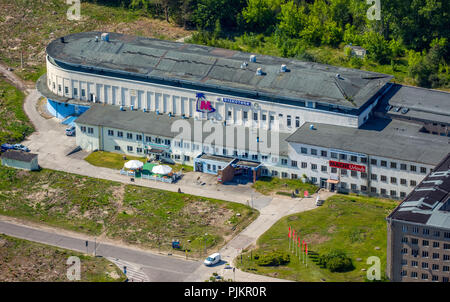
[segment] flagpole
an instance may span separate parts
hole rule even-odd
[[[291,230],[289,226],[289,233],[288,237],[289,245],[289,251],[290,251],[291,237],[290,239],[291,235]]]

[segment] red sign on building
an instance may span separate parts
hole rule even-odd
[[[330,159],[329,164],[329,166],[332,167],[344,169],[356,171],[362,172],[366,172],[366,168],[365,166],[353,164],[340,162],[332,161]]]

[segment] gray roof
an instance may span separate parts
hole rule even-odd
[[[316,123],[306,123],[288,138],[287,141],[296,143],[336,149],[395,159],[432,165],[436,165],[450,150],[449,138],[425,133],[419,132],[422,126],[417,124],[397,120],[379,119],[371,119],[360,128],[354,128]],[[314,130],[310,130],[310,125],[314,125]]]
[[[422,181],[387,218],[428,225],[429,226],[450,229],[450,153],[437,165],[437,167],[425,177]]]
[[[407,86],[397,84],[393,84],[389,91],[380,103],[377,110],[386,113],[394,118],[412,119],[427,122],[432,122],[448,124],[450,125],[450,93],[436,90],[417,87]],[[393,108],[389,111],[386,111],[386,105],[390,105],[394,107],[407,108],[410,110],[405,114],[400,111],[394,113]]]
[[[53,60],[78,68],[82,68],[86,72],[98,72],[102,73],[113,72],[136,76],[149,80],[161,80],[191,85],[193,89],[210,88],[218,88],[233,92],[249,93],[249,97],[259,98],[266,97],[276,102],[283,102],[287,101],[291,104],[299,104],[307,100],[339,106],[343,108],[358,109],[369,101],[385,84],[391,80],[392,76],[373,72],[351,69],[289,59],[262,55],[257,55],[256,63],[249,62],[250,53],[183,43],[112,33],[108,42],[104,41],[95,42],[95,36],[100,36],[102,32],[85,32],[72,34],[65,37],[64,43],[59,39],[52,41],[47,48],[47,53]],[[286,64],[288,72],[280,72],[281,64]],[[263,76],[256,75],[256,68],[262,68]],[[248,67],[240,68],[243,61],[248,61]]]
[[[35,154],[18,150],[8,150],[2,154],[1,157],[3,158],[15,160],[25,162],[30,162],[39,155]]]
[[[159,115],[154,112],[144,112],[140,110],[132,110],[121,111],[118,106],[99,104],[93,104],[90,109],[81,115],[74,123],[80,124],[106,127],[141,133],[149,135],[155,135],[170,138],[182,138],[187,141],[204,142],[212,132],[221,131],[213,128],[212,131],[205,131],[205,125],[206,121],[196,121],[192,118],[188,118],[184,119],[179,116],[174,116],[170,117],[166,114]],[[223,123],[208,121],[209,125],[219,127],[224,130],[222,136],[223,142],[227,142],[227,136],[226,129],[233,129],[234,133],[234,146],[242,146],[251,151],[262,151],[267,141],[267,147],[275,152],[276,148],[271,145],[272,139],[272,135],[278,136],[279,142],[278,146],[280,155],[287,155],[287,145],[285,140],[289,134],[275,132],[259,129],[258,134],[254,134],[256,130],[241,126],[227,126],[222,128]],[[177,134],[182,131],[171,131],[172,123],[183,119],[191,128],[191,132],[182,132],[180,136]],[[260,143],[254,142],[250,147],[249,144],[250,137],[260,136]],[[201,138],[199,133],[194,131],[197,126],[202,126]],[[215,142],[216,146],[221,146],[220,142]]]

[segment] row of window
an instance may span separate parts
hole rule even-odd
[[[408,244],[409,241],[411,244],[412,245],[419,245],[419,239],[417,238],[413,238],[403,237],[401,241],[403,243]],[[424,240],[426,239],[422,240],[422,245],[423,247],[427,247],[431,245],[430,244],[429,240]],[[441,244],[437,241],[433,241],[432,243],[432,247],[435,248],[440,248]],[[442,246],[444,250],[450,250],[450,243],[444,243]],[[447,234],[448,236],[448,233],[446,233],[443,235]]]
[[[81,132],[86,133],[86,129],[89,134],[93,134],[94,133],[94,129],[91,127],[81,126],[80,128]]]
[[[342,189],[349,189],[355,193],[359,193],[360,191],[364,192],[368,192],[368,188],[366,185],[362,185],[358,186],[357,184],[351,183],[349,188],[347,183],[345,182],[341,182],[340,185]],[[390,190],[388,195],[388,191],[384,188],[379,188],[371,186],[370,189],[370,193],[375,194],[379,194],[385,196],[390,196],[396,198],[398,197],[397,192],[396,190]],[[400,191],[399,193],[400,198],[405,198],[406,196],[406,192]]]
[[[170,146],[171,142],[169,139],[162,139],[157,137],[145,136],[145,141],[148,142],[153,142],[159,144],[164,144]],[[132,140],[134,136],[137,141],[142,141],[143,137],[143,135],[139,134],[133,135],[133,133],[126,132],[128,133],[126,133],[127,139],[128,139]],[[122,138],[124,134],[123,131],[120,131],[108,130],[108,136],[114,136],[116,132],[117,137],[121,137]]]
[[[420,255],[421,255],[422,258],[429,258],[430,252],[427,250],[422,250],[422,253],[420,254],[419,249],[413,248],[409,251],[411,251],[411,256],[416,257],[417,257]],[[435,260],[439,260],[440,258],[440,253],[436,252],[433,252],[432,255],[432,259]],[[404,247],[400,250],[401,254],[405,255],[408,254],[409,249],[406,247]],[[443,256],[443,260],[446,261],[450,261],[450,255],[448,254],[444,254]]]
[[[286,126],[288,127],[292,127],[292,116],[287,114],[286,119]],[[294,122],[295,120],[295,127],[298,128],[300,127],[300,117],[296,116]],[[259,116],[258,112],[253,112],[253,118],[254,122],[259,120]],[[243,120],[246,121],[248,120],[248,111],[243,110]],[[265,113],[261,113],[261,120],[263,121],[267,121],[267,116]],[[232,112],[230,109],[227,113],[227,119],[232,119]],[[274,122],[275,117],[273,116],[275,115],[269,115],[269,119],[270,123]],[[281,121],[283,118],[283,114],[279,113],[279,120]]]
[[[406,233],[409,231],[414,234],[419,234],[419,227],[417,226],[412,226],[402,225],[402,232]],[[439,238],[441,235],[441,231],[435,230],[433,230],[432,234],[434,235],[432,236]],[[422,234],[425,235],[430,235],[430,229],[426,228],[423,228],[422,230]],[[447,239],[450,239],[450,232],[443,232],[443,237]]]
[[[411,270],[410,277],[413,278],[418,279],[418,272],[412,271]],[[421,279],[424,280],[429,280],[429,275],[426,273],[421,273]],[[439,276],[433,275],[432,274],[431,279],[433,281],[439,281]],[[402,270],[401,272],[401,276],[404,277],[408,275],[408,274],[406,270]],[[449,277],[442,277],[441,283],[442,282],[449,282]]]
[[[328,157],[335,159],[344,160],[354,162],[359,162],[367,165],[367,157],[360,157],[353,155],[349,155],[341,153],[329,152],[325,150],[321,150],[310,148],[309,153],[307,147],[301,147],[301,154],[309,154],[319,156],[319,150],[321,157]],[[408,171],[408,165],[403,163],[399,163],[391,161],[389,163],[389,167],[393,169],[399,169],[404,171]],[[371,159],[369,163],[373,166],[388,167],[388,163],[389,162],[385,160]],[[416,172],[418,171],[418,167],[415,165],[409,165],[409,171]],[[419,167],[420,173],[425,174],[428,172],[426,167]]]
[[[419,267],[418,264],[419,262],[415,260],[411,260],[410,262],[410,266],[413,267],[417,268]],[[440,265],[438,264],[432,264],[431,268],[433,269],[431,270],[437,271],[440,269]],[[427,262],[423,262],[422,261],[421,266],[424,269],[428,269],[429,267],[429,263]],[[408,266],[408,260],[403,258],[401,263],[403,267],[406,266]],[[445,265],[443,265],[441,269],[445,272],[449,272],[449,266]],[[449,255],[447,255],[447,260],[449,259]]]

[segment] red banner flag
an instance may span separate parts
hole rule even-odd
[[[293,229],[293,236],[295,239],[295,229]]]
[[[305,250],[306,256],[308,253],[308,251],[307,244],[305,244]]]
[[[298,247],[300,247],[300,242],[301,244],[300,238],[298,238]]]
[[[289,225],[289,232],[288,237],[291,238],[291,228]]]

